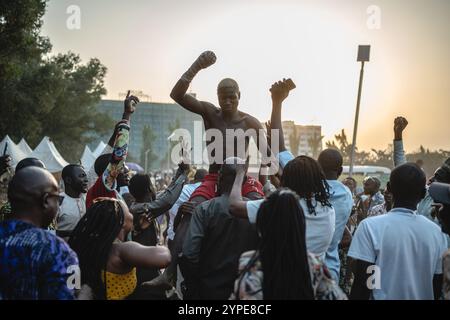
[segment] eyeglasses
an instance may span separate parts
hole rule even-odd
[[[51,197],[58,197],[58,204],[61,206],[63,202],[64,198],[64,196],[57,194],[49,194],[46,196]]]

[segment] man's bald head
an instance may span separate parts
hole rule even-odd
[[[239,87],[236,81],[229,78],[221,80],[218,86],[217,91],[219,105],[223,113],[226,114],[231,115],[237,112],[238,107],[240,98],[240,94]]]
[[[58,204],[57,199],[49,200],[49,195],[52,196],[58,195],[58,183],[51,173],[44,169],[35,166],[31,166],[22,169],[17,172],[9,183],[8,192],[8,197],[13,213],[18,213],[22,214],[28,211],[30,215],[38,212],[42,217],[38,220],[46,223],[51,221],[56,213]]]
[[[321,152],[318,158],[318,161],[324,172],[326,176],[328,176],[332,174],[336,174],[337,175],[336,179],[342,172],[343,158],[339,151],[335,149],[326,149]]]
[[[240,92],[238,84],[234,79],[228,78],[222,79],[219,83],[217,88],[218,92],[224,89],[232,89],[236,91],[236,92]]]
[[[21,170],[24,168],[28,167],[33,166],[41,168],[46,169],[45,164],[40,160],[36,158],[25,158],[18,162],[18,163],[15,169],[16,172]]]

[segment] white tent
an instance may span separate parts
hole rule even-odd
[[[85,148],[81,158],[81,163],[86,170],[89,170],[95,162],[96,158],[88,146],[85,146]]]
[[[31,155],[32,151],[32,150],[24,138],[23,137],[17,146],[21,149],[21,150],[27,157]]]
[[[52,173],[60,172],[68,164],[63,158],[58,151],[52,141],[48,137],[44,137],[37,147],[32,153],[31,156],[39,159],[43,161],[48,171]]]
[[[8,135],[6,135],[0,144],[0,155],[3,155],[6,145],[6,154],[10,155],[12,159],[11,163],[13,167],[15,167],[19,161],[27,157],[27,155],[22,152],[22,151],[14,142]]]
[[[102,141],[100,141],[100,142],[94,151],[93,154],[95,158],[95,159],[100,156],[104,149],[105,149],[106,145],[107,144]]]

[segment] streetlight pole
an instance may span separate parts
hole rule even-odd
[[[357,61],[362,63],[361,64],[359,83],[357,101],[355,117],[353,134],[351,154],[350,163],[349,174],[350,178],[353,174],[353,171],[355,159],[356,145],[357,133],[359,117],[362,87],[364,71],[364,65],[366,61],[369,61],[370,55],[370,45],[360,45],[358,48],[358,56]]]

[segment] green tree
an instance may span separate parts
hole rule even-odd
[[[338,150],[341,152],[343,159],[345,165],[348,165],[350,162],[352,148],[352,144],[348,142],[348,137],[343,128],[340,133],[335,135],[335,141],[327,141],[326,144],[327,148],[333,148]],[[364,151],[358,152],[358,148],[356,146],[355,151],[355,164],[359,165],[363,165],[367,164],[370,159],[370,153]]]
[[[344,129],[343,130],[342,128],[341,133],[334,135],[335,141],[330,141],[326,142],[327,149],[328,148],[334,148],[340,151],[343,157],[344,161],[344,163],[348,163],[350,162],[351,150],[352,146],[353,145],[349,144],[347,136]]]
[[[143,129],[142,134],[142,139],[143,143],[141,151],[141,164],[144,168],[144,169],[147,173],[149,169],[154,167],[154,163],[157,158],[157,157],[154,152],[153,145],[154,140],[155,141],[156,137],[153,131],[150,126],[146,125]],[[147,151],[147,155],[146,157],[146,153]],[[147,162],[146,160],[147,157]]]
[[[320,149],[321,151],[322,145],[322,141],[324,137],[325,136],[314,134],[314,136],[308,139],[308,143],[312,151],[312,156],[314,159],[318,158],[319,154]]]
[[[23,136],[34,147],[44,135],[50,136],[68,162],[77,162],[85,145],[95,139],[92,133],[105,134],[112,128],[113,122],[110,117],[95,110],[95,106],[106,92],[104,85],[106,69],[98,59],[92,59],[83,65],[78,55],[71,52],[50,57],[51,47],[49,39],[39,35],[46,6],[46,0],[26,0],[10,1],[0,0],[0,104],[2,108],[2,120],[0,124],[0,137],[9,134],[14,140],[20,140]]]
[[[369,164],[373,165],[386,167],[391,168],[393,167],[393,152],[392,148],[387,148],[389,149],[381,150],[371,149],[371,150],[374,155],[372,159]]]

